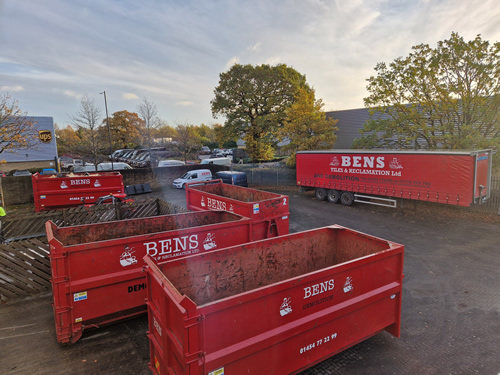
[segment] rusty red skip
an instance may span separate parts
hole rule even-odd
[[[338,226],[331,226],[232,247],[157,264],[149,256],[145,257],[148,289],[147,293],[149,321],[150,367],[154,374],[283,374],[296,373],[384,330],[395,336],[400,336],[404,246]]]
[[[289,233],[289,198],[285,195],[279,194],[253,189],[228,184],[224,184],[222,180],[213,180],[202,183],[195,183],[187,184],[186,189],[186,204],[188,209],[196,211],[201,210],[225,210],[231,212],[250,218],[254,223],[253,228],[255,238],[266,238],[275,235],[284,235]]]
[[[74,343],[80,338],[84,329],[91,327],[96,327],[146,312],[145,298],[146,292],[145,275],[142,271],[142,259],[147,254],[156,261],[178,258],[264,238],[255,236],[252,221],[239,215],[226,212],[209,212],[205,211],[75,226],[69,227],[58,227],[51,221],[47,222],[46,229],[50,247],[50,258],[52,275],[53,305],[57,339],[61,343]]]

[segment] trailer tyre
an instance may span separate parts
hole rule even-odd
[[[328,190],[327,195],[328,201],[332,203],[336,203],[339,201],[340,197],[340,192],[332,189],[333,190]]]
[[[342,193],[340,199],[341,197],[341,203],[346,206],[350,206],[353,204],[354,200],[354,194],[346,191]]]
[[[326,199],[327,195],[327,193],[325,189],[321,188],[317,188],[315,191],[315,196],[317,200],[322,201]]]

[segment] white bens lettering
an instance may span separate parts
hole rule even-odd
[[[311,297],[312,293],[311,295],[311,287],[307,287],[305,288],[304,289],[304,299],[306,299],[310,297]]]
[[[185,237],[178,238],[174,238],[174,244],[175,244],[174,248],[174,252],[187,250],[186,249],[188,236],[183,236]]]
[[[191,250],[194,249],[198,248],[199,242],[198,244],[198,239],[197,235],[191,235],[189,238],[189,247]]]
[[[159,254],[160,255],[162,255],[167,254],[172,252],[171,245],[172,240],[170,239],[166,239],[168,240],[161,240],[157,242],[162,246],[160,248],[161,250]]]
[[[152,257],[155,257],[157,254],[157,246],[156,242],[151,242],[147,243],[144,243],[144,244],[146,247],[147,254]]]
[[[376,167],[379,168],[384,168],[385,166],[384,157],[377,157],[377,162]]]
[[[342,161],[342,165],[343,167],[347,167],[351,166],[351,164],[350,157],[348,156],[343,156],[341,157]]]
[[[326,281],[312,285],[313,286],[305,287],[304,290],[304,299],[306,299],[316,295],[321,294],[334,289],[334,279],[331,279]]]
[[[144,243],[146,250],[147,254],[152,257],[161,256],[167,254],[177,253],[188,250],[192,250],[197,249],[199,245],[198,236],[197,234],[193,234],[193,235],[167,239],[151,242]]]
[[[364,157],[364,168],[373,168],[374,166],[374,157]]]

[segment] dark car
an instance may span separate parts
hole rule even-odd
[[[247,176],[245,172],[231,171],[220,171],[215,173],[215,179],[221,179],[223,183],[231,184],[237,186],[248,187]]]

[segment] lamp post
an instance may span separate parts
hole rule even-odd
[[[99,94],[104,94],[105,105],[106,117],[106,121],[108,130],[109,142],[109,153],[111,160],[111,169],[114,170],[114,167],[112,153],[112,146],[111,133],[109,123],[108,111],[107,102],[106,92],[104,90],[103,92]]]

